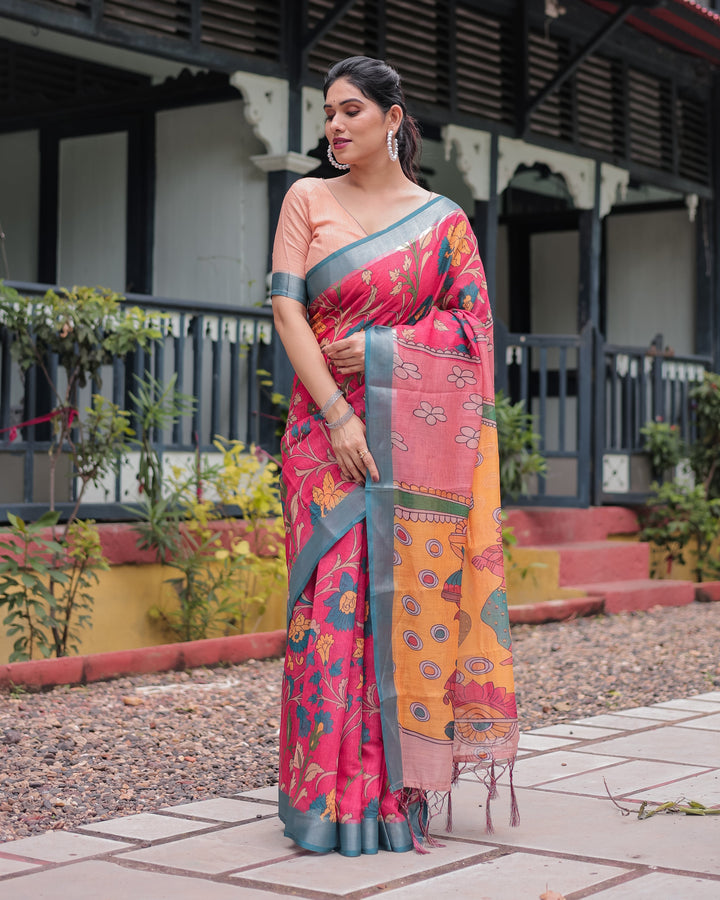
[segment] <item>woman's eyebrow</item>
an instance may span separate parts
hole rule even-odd
[[[364,103],[360,98],[350,98],[345,100],[344,100],[337,104],[339,106],[343,106],[347,104],[355,102],[358,103]],[[333,104],[324,104],[324,109],[332,108]]]

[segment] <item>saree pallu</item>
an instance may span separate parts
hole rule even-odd
[[[513,766],[518,735],[503,565],[496,425],[494,414],[492,325],[485,280],[474,237],[463,211],[441,196],[386,230],[351,244],[310,269],[305,280],[279,272],[273,275],[273,292],[308,303],[308,318],[320,346],[360,330],[366,335],[365,376],[342,377],[330,369],[349,402],[366,423],[368,445],[380,471],[380,481],[362,486],[344,480],[332,453],[328,431],[312,398],[296,378],[283,443],[283,485],[289,579],[288,640],[283,684],[279,782],[280,812],[288,836],[307,849],[356,855],[383,847],[406,851],[428,835],[428,814],[442,803],[462,770],[473,769],[488,786],[489,799],[495,795],[498,770]],[[511,820],[518,818],[513,796]]]

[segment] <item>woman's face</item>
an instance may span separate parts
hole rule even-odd
[[[389,127],[397,129],[401,116],[400,107],[394,106],[386,113],[373,101],[366,97],[358,88],[345,78],[335,80],[328,90],[324,108],[326,116],[325,132],[336,159],[341,163],[352,163],[363,162],[375,155],[383,153],[387,159],[386,137]]]

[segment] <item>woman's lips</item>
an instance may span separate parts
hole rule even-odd
[[[335,139],[333,142],[333,146],[336,147],[342,147],[349,143],[350,143],[350,141],[345,139]]]

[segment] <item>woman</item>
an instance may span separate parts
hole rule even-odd
[[[418,186],[414,168],[419,131],[407,112],[397,73],[383,62],[355,56],[333,66],[324,83],[329,161],[347,173],[332,180],[305,178],[293,184],[284,201],[274,245],[272,290],[275,325],[296,373],[283,447],[283,480],[290,596],[280,744],[280,811],[286,834],[307,850],[376,853],[378,846],[404,852],[428,837],[428,813],[440,806],[462,769],[478,771],[495,795],[496,761],[511,767],[518,740],[502,560],[496,429],[494,425],[492,327],[483,269],[468,221],[457,205]]]

